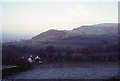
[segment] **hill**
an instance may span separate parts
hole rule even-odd
[[[65,30],[57,30],[51,29],[45,32],[39,34],[33,37],[31,38],[33,39],[28,40],[24,40],[16,42],[6,43],[7,44],[11,44],[19,46],[24,46],[26,45],[30,47],[45,47],[49,45],[54,45],[58,47],[63,46],[61,47],[68,46],[73,46],[73,48],[79,47],[83,46],[83,47],[87,45],[87,46],[90,45],[95,45],[99,44],[97,45],[103,44],[103,42],[109,42],[116,43],[118,39],[118,24],[114,23],[102,23],[104,24],[99,24],[87,26],[84,26],[78,27],[72,30],[67,31]]]
[[[3,63],[7,64],[12,63],[13,63],[13,59],[19,59],[19,58],[24,56],[27,57],[31,55],[38,55],[45,61],[64,61],[62,60],[69,61],[90,61],[88,60],[95,61],[100,60],[105,61],[106,59],[111,61],[118,60],[118,44],[119,46],[118,39],[118,28],[117,24],[109,23],[102,23],[104,24],[99,24],[88,26],[84,26],[78,27],[72,30],[67,31],[63,30],[56,30],[52,29],[37,35],[28,40],[24,40],[13,42],[3,43],[2,50],[3,54]],[[10,61],[8,61],[6,63],[6,59]],[[12,58],[9,58],[10,57]]]

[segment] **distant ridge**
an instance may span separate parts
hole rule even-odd
[[[84,26],[86,25],[76,28],[75,28],[72,30],[67,31],[63,30],[59,30],[51,29],[36,36],[32,37],[32,40],[47,41],[57,40],[65,38],[77,36],[86,35],[110,35],[108,36],[115,35],[115,37],[118,33],[118,24],[116,23],[103,23],[101,24],[97,24],[88,26]]]

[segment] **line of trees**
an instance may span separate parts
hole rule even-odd
[[[100,52],[101,49],[104,49],[102,47],[100,48],[89,47],[89,46],[83,49],[77,48],[79,49],[72,49],[71,47],[61,48],[58,49],[52,45],[50,45],[45,48],[29,48],[28,46],[18,47],[14,45],[3,45],[2,48],[3,48],[2,51],[2,60],[3,64],[7,64],[18,65],[22,64],[21,57],[25,56],[27,54],[33,55],[37,55],[40,56],[43,61],[48,62],[55,62],[70,61],[85,61],[86,59],[86,61],[90,60],[88,61],[92,60],[90,61],[94,60],[92,61],[97,60],[101,60],[102,57],[102,60],[106,60],[107,57],[107,60],[114,60],[118,57],[113,58],[115,57],[111,56],[113,57],[109,56],[94,56],[99,52]],[[111,46],[113,47],[106,47],[106,52],[107,50],[111,52],[111,50],[118,52],[117,51],[117,47],[115,46]],[[97,49],[98,51],[98,52],[96,51]],[[104,50],[103,52],[105,52]]]

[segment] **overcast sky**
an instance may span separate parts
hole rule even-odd
[[[10,39],[15,38],[21,39],[23,36],[23,40],[25,38],[29,38],[42,32],[51,29],[66,30],[70,30],[74,28],[79,27],[82,25],[89,25],[101,23],[117,23],[118,21],[118,3],[116,2],[6,2],[0,4],[0,10],[1,10],[0,14],[2,17],[0,21],[1,23],[2,21],[2,27],[3,31],[2,32],[3,36],[6,36],[3,38],[7,40]],[[10,36],[11,34],[11,38]]]

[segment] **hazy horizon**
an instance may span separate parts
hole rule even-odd
[[[50,29],[65,30],[70,30],[74,28],[79,27],[83,25],[90,25],[104,23],[117,23],[118,21],[118,3],[116,2],[78,2],[80,3],[72,2],[47,2],[49,3],[41,2],[6,2],[0,4],[2,13],[1,12],[0,14],[2,14],[2,25],[3,29],[2,30],[3,42],[6,41],[16,40],[23,39],[30,39],[31,37],[41,33]]]

